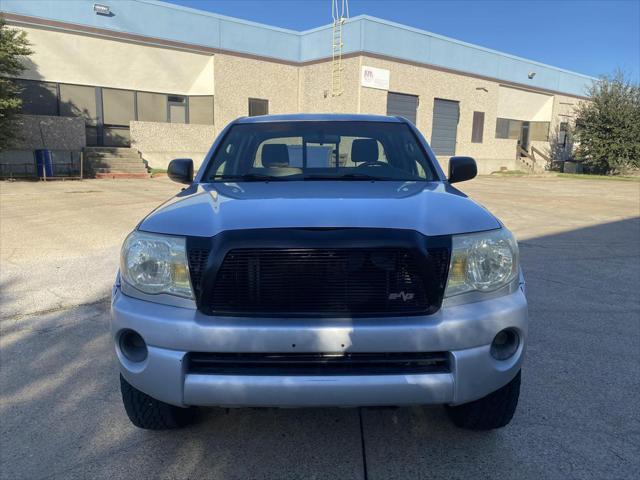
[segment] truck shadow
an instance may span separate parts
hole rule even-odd
[[[640,217],[521,241],[522,264],[526,275],[531,325],[520,406],[511,425],[499,431],[483,433],[461,431],[450,424],[441,408],[362,409],[363,447],[358,409],[321,409],[277,410],[273,409],[203,410],[196,424],[181,431],[147,433],[130,425],[121,405],[115,358],[108,331],[108,302],[2,320],[0,347],[0,454],[2,478],[214,478],[362,478],[364,457],[369,478],[535,477],[552,478],[580,477],[621,478],[637,467],[637,444],[640,415],[637,408],[640,323],[640,251]]]

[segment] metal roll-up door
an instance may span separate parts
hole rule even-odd
[[[439,99],[434,99],[433,120],[431,138],[431,147],[436,155],[449,156],[455,155],[457,129],[459,118],[459,102]]]
[[[413,123],[416,124],[418,102],[418,96],[412,95],[388,92],[387,101],[387,115],[397,116],[401,116],[409,120]]]

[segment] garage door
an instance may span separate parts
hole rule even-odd
[[[431,143],[432,149],[436,155],[455,155],[456,140],[459,115],[459,103],[455,101],[435,99],[434,104]]]
[[[418,96],[389,92],[387,98],[387,115],[401,116],[409,120],[413,123],[416,124],[418,101]]]

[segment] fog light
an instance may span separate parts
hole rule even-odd
[[[519,334],[513,329],[506,329],[499,332],[495,337],[491,345],[490,352],[493,358],[500,360],[506,360],[515,354],[519,345]]]
[[[119,340],[119,347],[124,356],[129,360],[133,362],[141,362],[145,360],[147,356],[147,347],[145,342],[141,336],[136,332],[132,330],[125,330],[120,333]]]

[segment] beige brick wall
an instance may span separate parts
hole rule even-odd
[[[358,104],[360,58],[351,58],[343,60],[343,95],[333,97],[331,90],[331,62],[323,62],[301,67],[301,99],[299,111],[309,113],[358,113],[359,109]]]
[[[257,98],[269,100],[269,114],[295,113],[299,111],[298,103],[300,67],[221,54],[215,54],[214,59],[215,93],[214,124],[220,129],[236,118],[248,115],[248,98]]]
[[[30,58],[24,78],[189,95],[215,95],[214,125],[206,128],[216,134],[233,119],[248,115],[248,98],[260,98],[269,100],[269,113],[325,112],[386,114],[387,91],[360,87],[360,72],[363,65],[387,69],[390,73],[390,91],[420,96],[416,125],[430,142],[435,97],[460,102],[460,118],[457,133],[456,154],[473,156],[478,162],[480,172],[487,173],[504,168],[516,168],[516,140],[495,138],[495,132],[500,82],[472,77],[365,55],[343,59],[343,94],[337,97],[331,95],[331,60],[302,66],[225,54],[199,53],[32,27],[24,27],[36,52]],[[153,152],[158,163],[163,165],[170,156],[178,153],[207,151],[200,146],[185,149],[163,144],[178,141],[185,130],[173,123],[162,127],[146,127],[131,136],[136,141],[146,142],[143,151]],[[581,100],[567,95],[554,95],[550,133],[554,135],[560,122],[572,119],[572,110]],[[471,143],[473,111],[485,112],[483,143]],[[159,146],[154,147],[148,143],[146,132],[159,129],[166,133],[166,138],[155,137]],[[82,59],[101,57],[103,61],[93,69],[86,69]],[[550,150],[549,142],[531,142],[539,149],[546,152]],[[198,143],[188,133],[186,138]],[[441,160],[445,168],[448,159]]]
[[[83,119],[79,117],[40,116],[26,115],[18,115],[16,121],[18,135],[11,146],[12,150],[29,150],[42,149],[79,151],[86,146],[85,124]]]
[[[480,173],[486,174],[503,169],[519,169],[516,159],[516,140],[495,138],[500,82],[488,80],[367,56],[352,57],[343,60],[343,94],[337,97],[331,96],[331,61],[325,61],[299,67],[260,60],[217,54],[215,58],[215,123],[218,131],[235,118],[248,115],[248,97],[268,99],[271,114],[304,112],[311,113],[353,113],[386,114],[387,91],[360,87],[360,72],[362,64],[390,70],[390,91],[419,96],[417,126],[427,140],[431,140],[434,98],[458,101],[460,105],[460,116],[457,133],[456,154],[472,156],[477,160]],[[579,100],[571,96],[554,95],[551,131],[569,115]],[[471,143],[473,111],[485,112],[483,143]],[[539,150],[549,152],[549,142],[532,142]],[[438,159],[446,172],[448,159],[443,157]]]
[[[362,62],[366,65],[390,70],[390,92],[419,95],[419,102],[416,126],[430,142],[433,117],[433,106],[435,98],[458,101],[460,105],[460,116],[457,133],[456,154],[472,156],[477,159],[480,173],[490,173],[501,168],[515,169],[515,140],[495,139],[495,132],[499,83],[448,73],[411,65],[368,57],[363,57]],[[387,91],[361,87],[361,113],[386,114]],[[471,143],[473,111],[481,111],[485,113],[483,143]],[[448,158],[438,158],[446,172]]]
[[[190,158],[194,160],[194,165],[198,168],[215,139],[215,128],[211,125],[184,124],[132,121],[130,125],[131,146],[140,151],[143,159],[147,161],[150,167],[165,169],[173,158]]]

